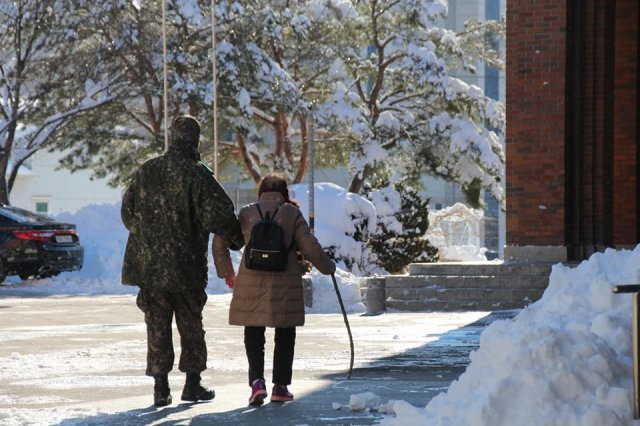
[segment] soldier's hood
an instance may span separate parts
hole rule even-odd
[[[173,155],[177,155],[198,161],[200,161],[200,154],[197,147],[187,144],[171,144],[168,149],[167,153]]]

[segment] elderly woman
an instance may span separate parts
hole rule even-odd
[[[229,315],[229,324],[244,326],[244,341],[249,367],[248,375],[251,388],[250,405],[260,406],[267,396],[264,374],[265,327],[275,327],[275,342],[272,377],[273,387],[271,397],[272,402],[292,401],[294,397],[286,387],[291,384],[296,332],[296,327],[304,325],[305,317],[302,284],[302,276],[306,270],[305,265],[298,261],[297,251],[323,274],[335,273],[335,264],[324,252],[321,246],[312,233],[296,202],[290,198],[286,179],[276,175],[268,175],[261,181],[257,201],[241,208],[239,218],[245,243],[249,245],[254,225],[268,215],[282,227],[285,243],[289,250],[285,270],[281,272],[249,269],[246,264],[247,248],[243,254],[243,258],[236,278],[229,254],[230,243],[227,238],[216,235],[213,242],[213,254],[218,276],[224,279],[233,292]]]

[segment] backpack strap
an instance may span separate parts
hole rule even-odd
[[[267,212],[267,219],[274,220],[277,213],[279,212],[280,206],[278,206],[274,212],[272,216],[269,217],[269,212]],[[258,211],[261,219],[263,219],[265,218],[260,208],[258,203],[255,204]]]
[[[255,204],[258,211],[261,219],[265,219],[264,218],[263,214],[260,208],[258,203]]]
[[[279,212],[280,206],[278,206],[271,217],[271,220],[274,220],[277,213]]]
[[[293,248],[295,244],[295,239],[294,241],[293,236],[292,234],[292,239],[291,243],[287,249],[287,253],[289,253]],[[274,219],[279,210],[281,206],[278,206],[275,211],[273,215],[272,219]]]

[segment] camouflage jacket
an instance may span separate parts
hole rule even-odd
[[[205,288],[208,282],[207,251],[210,232],[228,237],[237,250],[244,245],[243,238],[233,204],[209,168],[199,161],[197,150],[181,146],[171,146],[166,154],[146,161],[135,174],[123,198],[121,213],[122,220],[129,232],[122,270],[122,283],[126,285],[148,286],[167,291],[182,291],[192,287]]]

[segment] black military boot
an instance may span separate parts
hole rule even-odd
[[[206,388],[201,385],[201,377],[199,373],[187,373],[186,380],[181,399],[185,401],[197,402],[198,401],[206,401],[214,399],[215,393],[213,389]]]
[[[159,407],[162,406],[166,406],[172,403],[172,397],[170,391],[167,374],[160,375],[154,376],[155,381],[154,390],[154,405]]]

